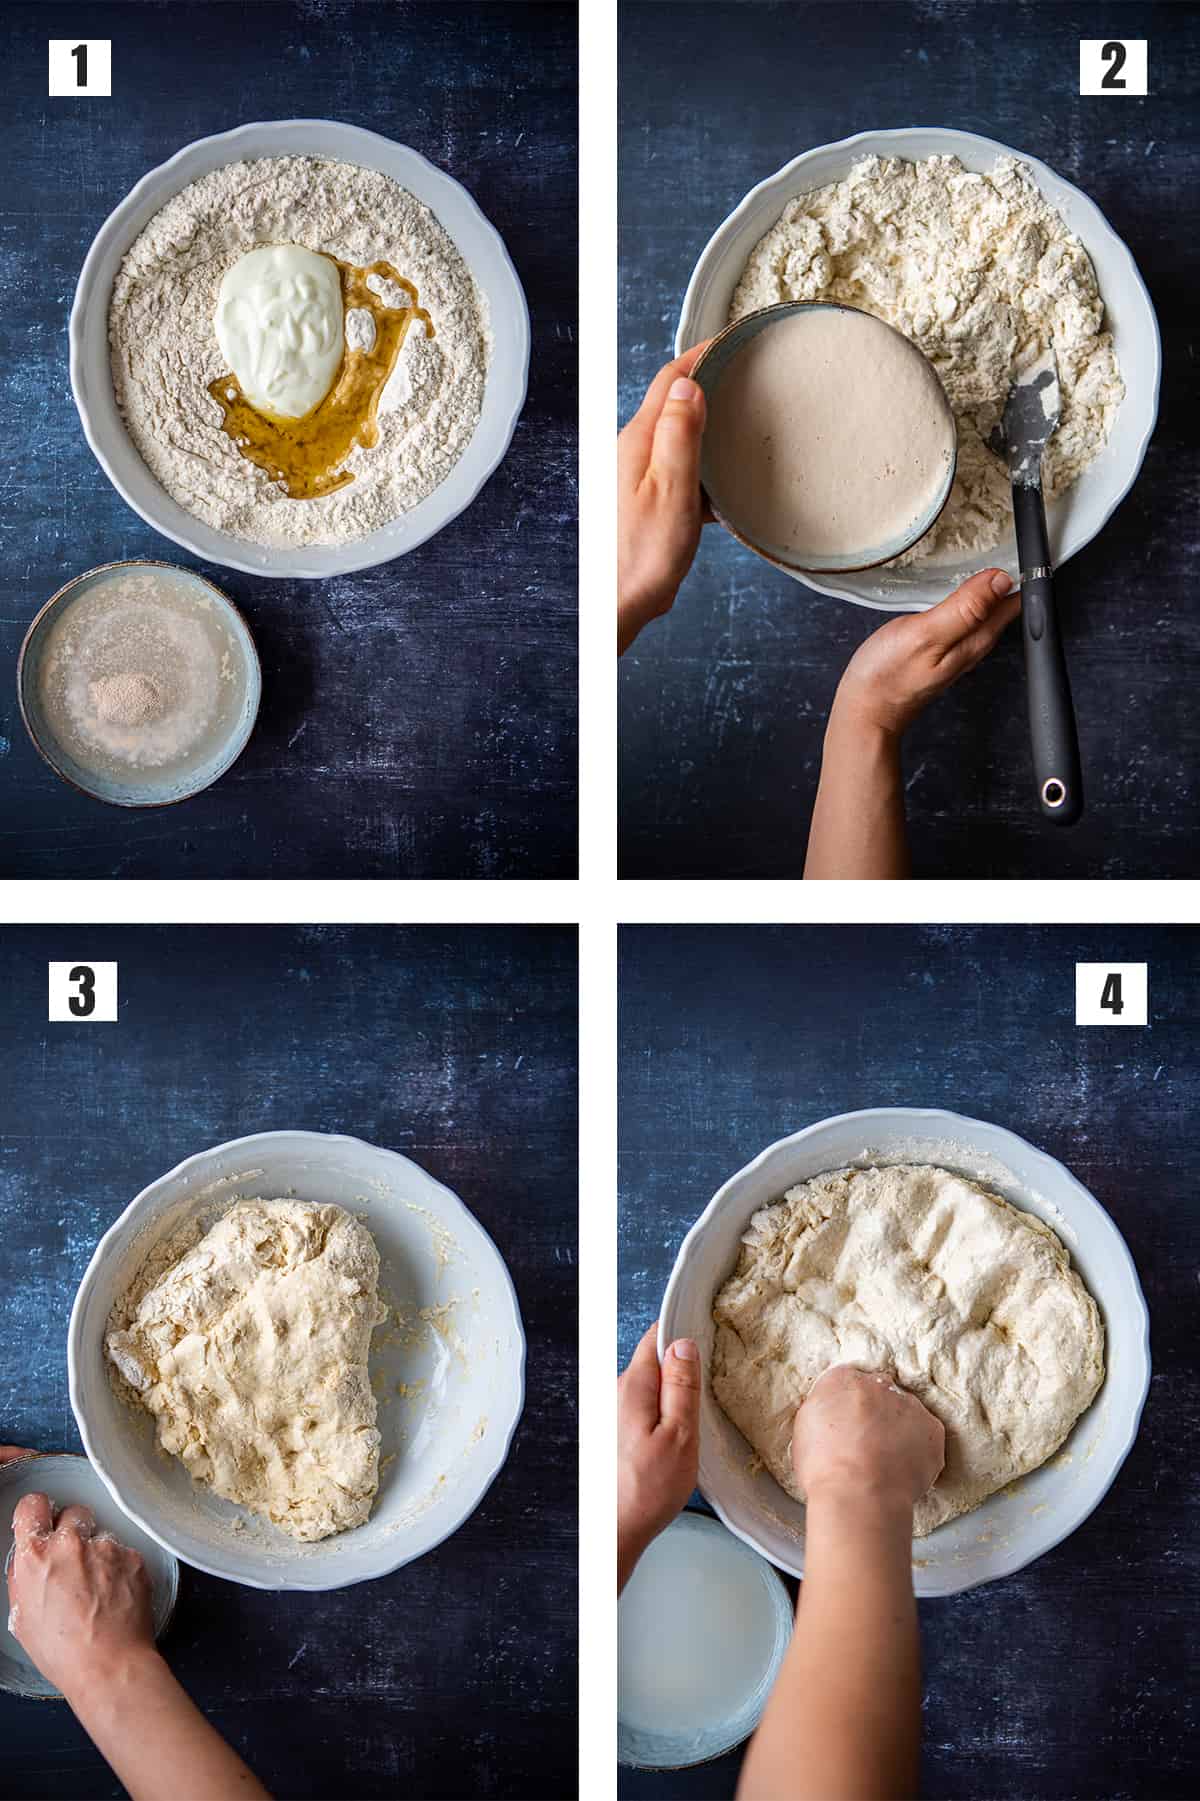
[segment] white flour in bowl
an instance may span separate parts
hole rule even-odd
[[[1107,442],[1124,390],[1088,252],[1038,190],[1028,169],[1003,155],[988,175],[972,174],[952,155],[915,161],[868,156],[843,180],[797,197],[752,251],[733,295],[729,319],[784,301],[836,300],[875,314],[911,338],[934,364],[956,415],[958,446],[956,479],[948,504],[931,531],[896,563],[978,556],[996,547],[1011,524],[1011,490],[1006,464],[985,443],[1002,414],[1014,373],[1052,345],[1059,369],[1061,420],[1043,458],[1043,485],[1050,499],[1066,491]]]
[[[416,505],[444,481],[471,439],[482,409],[489,347],[486,303],[459,252],[430,209],[388,176],[357,165],[290,155],[229,164],[188,185],[154,216],[127,252],[114,281],[109,310],[109,337],[115,397],[130,436],[151,473],[184,510],[227,535],[265,545],[342,544],[367,535]],[[435,332],[409,331],[378,408],[379,439],[371,448],[355,447],[345,463],[355,479],[334,493],[296,500],[240,453],[207,386],[228,372],[213,324],[222,277],[246,252],[260,245],[298,244],[362,268],[386,260],[414,284]],[[352,346],[362,321],[347,322]]]

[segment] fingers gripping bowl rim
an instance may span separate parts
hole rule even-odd
[[[506,1461],[523,1407],[525,1340],[513,1281],[492,1239],[459,1198],[408,1158],[352,1137],[304,1131],[277,1131],[250,1135],[198,1152],[143,1189],[100,1240],[77,1292],[67,1337],[70,1399],[87,1455],[124,1513],[181,1560],[214,1575],[259,1588],[323,1591],[386,1575],[442,1543],[474,1513]],[[423,1335],[381,1327],[372,1343],[372,1379],[380,1378],[381,1484],[371,1517],[363,1527],[304,1545],[195,1484],[180,1462],[157,1449],[152,1421],[117,1397],[109,1380],[103,1342],[109,1312],[151,1247],[189,1218],[242,1197],[288,1195],[342,1206],[364,1220],[380,1248],[380,1295],[414,1324],[423,1306],[454,1321],[443,1338],[435,1319]],[[400,1382],[418,1391],[412,1400],[401,1399]]]
[[[1100,1390],[1059,1453],[1040,1469],[914,1544],[913,1581],[918,1597],[947,1596],[1015,1572],[1050,1550],[1080,1526],[1101,1501],[1133,1445],[1150,1380],[1149,1318],[1132,1258],[1112,1218],[1064,1166],[1005,1128],[942,1110],[883,1107],[835,1116],[775,1142],[722,1185],[683,1241],[664,1295],[659,1328],[660,1357],[673,1339],[687,1335],[697,1341],[706,1378],[702,1401],[699,1487],[725,1525],[781,1568],[802,1577],[804,1512],[765,1471],[752,1469],[750,1448],[715,1402],[707,1378],[713,1342],[712,1298],[735,1265],[742,1234],[754,1211],[782,1198],[788,1187],[828,1170],[859,1162],[927,1162],[955,1168],[1053,1227],[1101,1310],[1105,1328],[1105,1379]]]
[[[915,126],[862,133],[803,152],[753,188],[715,231],[699,256],[686,290],[675,339],[676,355],[725,327],[732,294],[751,251],[796,196],[843,179],[855,163],[872,154],[919,160],[934,155],[956,155],[971,172],[988,173],[999,156],[1011,156],[1028,166],[1040,190],[1082,242],[1095,267],[1126,390],[1108,444],[1065,495],[1048,507],[1048,529],[1056,568],[1097,536],[1137,480],[1156,422],[1161,374],[1161,342],[1153,304],[1131,253],[1092,199],[1033,155],[986,136],[943,127]],[[995,564],[1016,580],[1020,572],[1012,530],[998,546],[975,557],[841,575],[787,573],[816,592],[887,613],[923,610],[937,603],[977,569]]]
[[[377,566],[417,548],[470,506],[506,454],[525,401],[530,349],[529,313],[521,283],[500,235],[462,184],[414,150],[368,130],[334,121],[293,119],[255,122],[190,143],[141,178],[101,225],[79,275],[69,328],[71,386],[85,436],[103,471],[126,503],[159,533],[209,562],[272,579],[320,579]],[[471,440],[446,479],[415,507],[366,536],[341,545],[265,546],[224,534],[190,514],[159,485],[133,445],[116,404],[109,361],[107,308],[115,273],[132,242],[166,202],[200,176],[242,159],[305,154],[380,170],[428,205],[457,247],[488,305],[491,345],[482,413]]]

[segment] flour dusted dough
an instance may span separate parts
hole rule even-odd
[[[956,156],[936,156],[919,161],[871,156],[859,161],[844,180],[797,197],[752,251],[733,296],[729,319],[780,301],[838,300],[875,314],[911,338],[934,363],[958,420],[958,465],[950,501],[932,530],[896,563],[974,556],[994,549],[1011,525],[1011,491],[1006,465],[987,448],[986,439],[1001,417],[1014,372],[1052,344],[1059,369],[1061,420],[1043,458],[1043,485],[1051,498],[1062,494],[1105,445],[1124,392],[1093,267],[1084,247],[1040,192],[1026,166],[1001,155],[988,175],[968,172]]]
[[[110,1317],[107,1355],[155,1419],[161,1447],[182,1460],[193,1479],[261,1515],[298,1540],[317,1540],[366,1522],[377,1491],[379,1436],[368,1368],[371,1331],[387,1317],[377,1293],[379,1255],[369,1232],[340,1207],[284,1199],[239,1201],[192,1248],[164,1269],[152,1265]]]
[[[786,1492],[802,1500],[791,1469],[790,1444],[796,1410],[823,1371],[838,1363],[889,1370],[943,1422],[946,1434],[946,1467],[914,1510],[914,1536],[922,1537],[1050,1458],[1092,1400],[1103,1378],[1103,1329],[1097,1309],[1058,1238],[1042,1221],[948,1170],[929,1166],[899,1166],[831,1171],[789,1190],[783,1200],[753,1215],[737,1268],[714,1299],[716,1334],[711,1371],[714,1396]]]

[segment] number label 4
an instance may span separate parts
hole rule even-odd
[[[1148,1024],[1148,964],[1076,963],[1075,968],[1076,1024],[1082,1026],[1112,1025],[1143,1026]]]

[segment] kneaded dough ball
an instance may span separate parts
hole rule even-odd
[[[138,1295],[136,1283],[129,1312],[106,1338],[109,1358],[155,1420],[162,1449],[180,1458],[195,1481],[264,1517],[298,1540],[318,1540],[366,1522],[377,1490],[380,1437],[368,1369],[371,1332],[388,1315],[378,1296],[379,1255],[369,1231],[340,1207],[282,1199],[239,1201],[188,1251]]]
[[[800,1501],[789,1449],[796,1410],[823,1371],[838,1363],[895,1371],[896,1380],[941,1420],[946,1432],[945,1469],[914,1509],[914,1536],[922,1537],[1049,1459],[1091,1402],[1103,1380],[1103,1329],[1099,1313],[1056,1234],[1035,1217],[942,1167],[904,1165],[828,1172],[790,1190],[783,1200],[753,1215],[735,1273],[716,1295],[713,1317],[717,1328],[711,1371],[714,1396],[781,1486]]]

